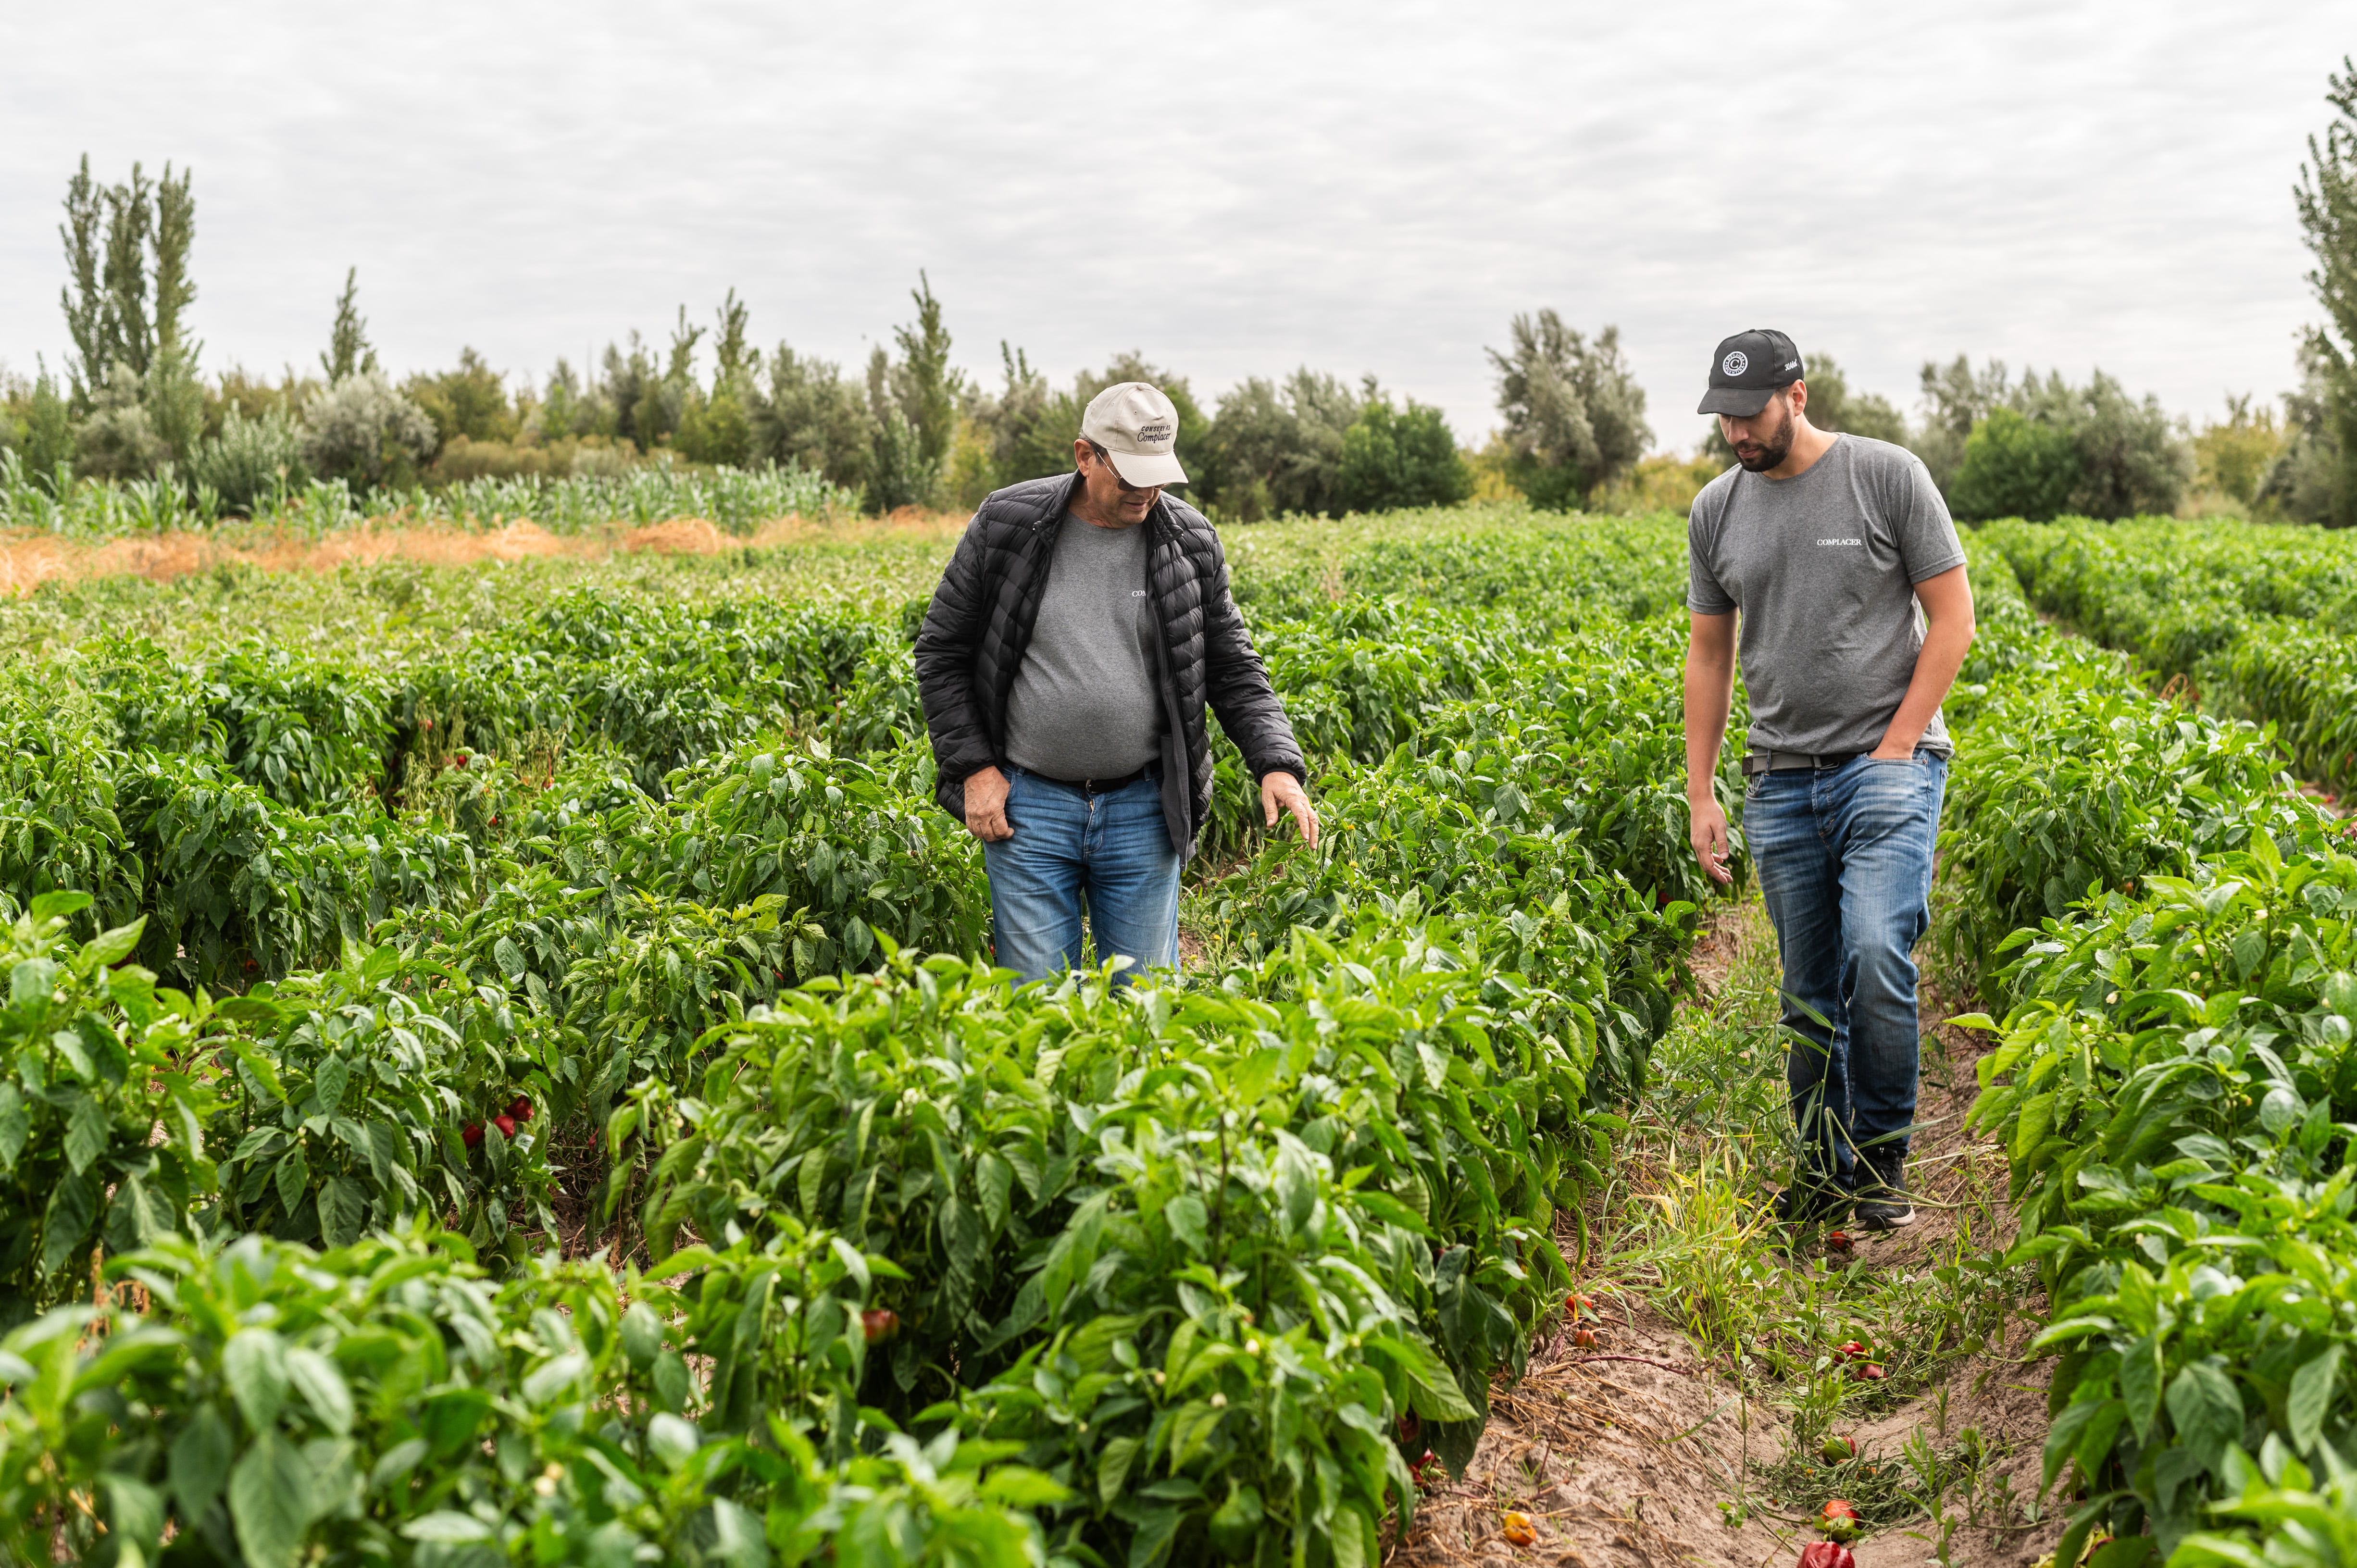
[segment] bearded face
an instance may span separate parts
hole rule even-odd
[[[1721,431],[1741,466],[1748,471],[1761,472],[1778,467],[1788,457],[1794,436],[1795,422],[1790,393],[1781,391],[1770,397],[1759,414],[1745,420],[1721,415]]]

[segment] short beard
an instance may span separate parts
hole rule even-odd
[[[1773,469],[1782,464],[1790,453],[1794,435],[1794,420],[1788,414],[1776,439],[1765,445],[1756,456],[1747,458],[1738,454],[1738,464],[1747,471],[1762,472]]]

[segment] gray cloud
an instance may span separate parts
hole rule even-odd
[[[752,304],[756,334],[851,361],[907,311],[906,289],[928,268],[968,366],[993,374],[1002,337],[1060,376],[1130,347],[1189,373],[1200,393],[1304,361],[1439,402],[1469,435],[1494,419],[1483,352],[1515,311],[1551,304],[1584,328],[1620,323],[1665,445],[1690,444],[1698,368],[1723,332],[1774,323],[1905,403],[1922,360],[1966,351],[2083,373],[2096,363],[2186,413],[2289,383],[2294,330],[2312,314],[2289,196],[2346,14],[2311,0],[2259,8],[1995,3],[1924,16],[1895,6],[1193,5],[1137,15],[1036,5],[507,5],[18,7],[0,75],[0,350],[17,370],[62,349],[56,202],[80,154],[111,179],[137,157],[194,166],[199,205],[197,324],[212,366],[313,362],[345,267],[357,263],[373,334],[394,367],[442,366],[470,343],[504,369],[536,375],[635,327],[660,339],[681,301],[700,319],[732,285]]]

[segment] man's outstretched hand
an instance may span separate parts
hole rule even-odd
[[[1013,837],[1013,829],[1006,818],[1005,808],[1008,793],[1008,779],[995,765],[970,775],[964,784],[965,822],[971,832],[979,839],[988,842],[1005,841]]]
[[[1306,843],[1314,847],[1319,840],[1319,821],[1299,780],[1290,772],[1274,771],[1263,778],[1260,785],[1267,828],[1273,830],[1277,826],[1280,811],[1290,812]]]

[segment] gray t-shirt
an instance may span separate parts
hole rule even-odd
[[[1912,679],[1923,627],[1912,585],[1960,565],[1966,560],[1949,512],[1922,462],[1903,447],[1844,434],[1808,470],[1784,480],[1733,467],[1704,488],[1689,510],[1690,610],[1710,616],[1740,610],[1739,660],[1750,703],[1749,750],[1824,754],[1868,752],[1879,744]],[[1920,744],[1944,755],[1951,744],[1936,712]]]
[[[1069,514],[1061,521],[1033,632],[1010,693],[1006,718],[1006,755],[1017,767],[1060,779],[1111,779],[1133,772],[1159,756],[1164,714],[1154,646],[1159,630],[1146,590],[1147,525],[1103,528]]]

